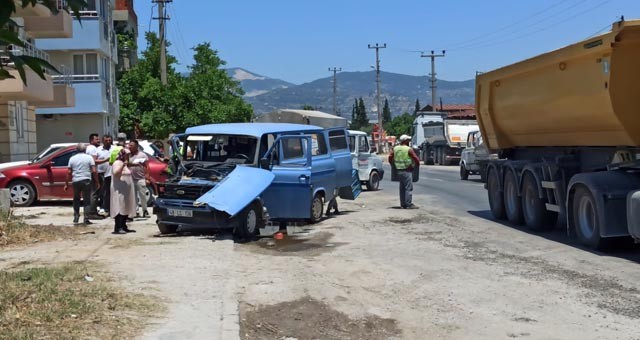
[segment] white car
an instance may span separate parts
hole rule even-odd
[[[24,165],[37,162],[42,159],[54,152],[63,148],[77,144],[78,143],[55,143],[57,144],[52,144],[44,150],[39,153],[35,158],[31,160],[19,161],[0,163],[0,171],[12,167],[17,166]]]

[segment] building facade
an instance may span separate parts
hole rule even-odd
[[[114,28],[113,14],[114,8],[114,0],[87,0],[88,7],[80,12],[80,19],[72,18],[73,36],[64,39],[36,38],[36,47],[47,52],[53,63],[63,65],[70,70],[70,81],[75,90],[75,105],[64,108],[37,108],[35,121],[38,134],[37,146],[41,149],[53,143],[74,142],[86,142],[90,133],[115,135],[118,131],[119,103],[115,74],[118,60],[117,47],[117,39]]]
[[[138,22],[136,13],[135,13],[133,0],[116,0],[115,4],[115,8],[113,12],[114,27],[118,40],[118,55],[117,72],[120,73],[129,69],[137,63],[137,49],[138,27]]]
[[[0,80],[0,162],[20,161],[30,159],[36,155],[40,148],[37,135],[36,110],[43,109],[62,109],[75,105],[75,90],[72,86],[70,75],[67,68],[62,64],[51,58],[49,54],[34,45],[35,39],[45,38],[52,41],[69,39],[73,37],[73,19],[66,11],[54,13],[46,7],[40,4],[23,8],[17,3],[17,11],[10,16],[16,24],[10,23],[8,27],[16,32],[25,45],[24,47],[14,45],[0,46],[0,57],[6,69],[15,78],[11,79]],[[9,51],[15,55],[25,55],[42,58],[48,61],[62,73],[54,75],[47,74],[43,80],[29,68],[25,68],[26,84],[21,78],[17,70],[13,68],[5,51]],[[59,1],[60,9],[64,6],[63,1]]]

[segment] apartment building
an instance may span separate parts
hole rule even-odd
[[[38,133],[37,147],[42,148],[53,143],[86,141],[90,133],[109,134],[115,135],[118,131],[119,103],[115,79],[117,60],[117,40],[113,23],[114,0],[87,0],[88,5],[80,14],[80,20],[72,18],[73,36],[63,39],[36,39],[36,47],[48,53],[53,63],[64,65],[70,70],[70,81],[75,91],[75,105],[63,108],[36,108],[36,126]]]
[[[138,23],[137,16],[134,9],[134,0],[116,0],[113,14],[114,28],[116,33],[120,38],[118,42],[118,55],[117,72],[123,72],[129,69],[138,62],[137,51]]]
[[[15,24],[10,23],[9,28],[17,32],[21,40],[25,43],[25,48],[13,45],[1,46],[0,56],[7,69],[14,79],[0,80],[0,162],[4,162],[28,160],[36,155],[39,150],[39,145],[37,136],[36,111],[41,108],[54,109],[62,109],[75,105],[75,97],[69,74],[64,66],[52,59],[50,55],[34,46],[34,39],[46,38],[52,41],[59,39],[69,39],[73,37],[72,17],[64,11],[54,14],[46,7],[40,4],[23,8],[20,1],[16,1],[17,11],[11,16]],[[41,58],[48,61],[60,70],[63,74],[54,76],[47,74],[43,80],[32,69],[25,68],[26,84],[22,81],[17,70],[13,69],[8,59],[7,50],[16,55],[27,55]]]

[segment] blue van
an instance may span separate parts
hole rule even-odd
[[[180,228],[233,229],[238,236],[247,237],[258,233],[268,220],[277,222],[298,221],[317,222],[323,217],[324,203],[332,199],[340,192],[349,192],[353,179],[352,164],[346,128],[325,129],[317,126],[277,123],[233,123],[204,125],[188,128],[180,138],[182,147],[174,140],[173,149],[181,151],[174,156],[176,174],[166,182],[159,185],[158,196],[153,211],[157,216],[157,224],[161,233],[174,233]]]

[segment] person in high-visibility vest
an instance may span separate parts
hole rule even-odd
[[[121,132],[117,134],[117,144],[113,145],[109,160],[109,164],[112,165],[116,160],[119,153],[126,145],[126,141],[127,137],[125,133]]]
[[[417,209],[418,207],[412,203],[413,177],[413,169],[420,166],[420,161],[413,149],[409,145],[412,137],[403,134],[399,139],[400,145],[395,146],[388,159],[390,164],[392,164],[397,170],[399,182],[400,203],[403,209]]]

